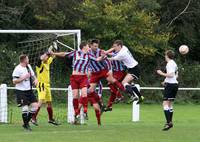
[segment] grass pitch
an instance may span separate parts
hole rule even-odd
[[[175,105],[174,122],[174,127],[169,131],[163,132],[161,130],[164,124],[164,117],[161,105],[141,105],[141,121],[136,123],[131,122],[131,113],[132,105],[115,105],[113,111],[111,112],[104,113],[102,117],[102,126],[100,127],[97,126],[95,117],[93,109],[89,109],[89,120],[86,125],[78,126],[71,125],[66,122],[65,119],[66,110],[64,106],[60,106],[55,108],[55,115],[59,118],[63,125],[57,126],[53,126],[47,123],[47,116],[45,108],[43,108],[39,115],[39,127],[32,126],[33,132],[25,132],[21,126],[20,110],[13,106],[12,123],[10,124],[4,124],[0,125],[0,142],[65,142],[130,142],[198,142],[200,139],[200,105]]]

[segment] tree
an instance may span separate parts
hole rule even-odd
[[[150,7],[145,6],[145,2],[134,0],[127,0],[113,3],[112,0],[92,1],[94,0],[85,0],[80,6],[80,12],[83,16],[76,22],[77,27],[82,29],[83,33],[83,37],[86,39],[95,38],[100,38],[103,42],[103,46],[107,48],[111,45],[111,42],[115,39],[122,39],[127,46],[132,48],[136,52],[144,56],[152,56],[156,55],[156,52],[167,47],[168,35],[167,33],[158,33],[155,29],[159,22],[159,18],[151,11],[158,8],[158,4],[153,8],[152,4],[150,9]],[[146,9],[143,8],[146,7]]]
[[[183,1],[175,0],[172,1],[168,0],[159,0],[160,6],[161,4],[160,16],[161,18],[160,23],[162,28],[165,29],[169,24],[172,20],[174,21],[173,22],[167,30],[171,29],[171,33],[169,42],[173,48],[174,46],[177,50],[180,45],[185,44],[189,46],[190,48],[190,53],[188,57],[190,57],[187,59],[193,60],[200,61],[200,55],[199,57],[200,50],[200,46],[199,48],[200,43],[199,38],[200,40],[200,24],[199,26],[200,20],[200,15],[199,17],[200,9],[200,1],[196,0],[191,0],[190,4],[186,11],[184,13],[174,20],[173,19],[182,12],[186,7],[189,1],[190,0],[181,0]]]

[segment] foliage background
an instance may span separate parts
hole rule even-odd
[[[164,79],[159,77],[155,74],[155,70],[158,68],[164,69],[164,62],[163,54],[166,49],[171,49],[175,51],[176,55],[176,61],[179,67],[179,77],[180,87],[200,87],[199,78],[200,64],[199,66],[200,56],[200,18],[199,14],[200,10],[200,2],[197,0],[192,0],[190,5],[186,12],[182,15],[169,26],[168,27],[169,22],[183,10],[187,4],[188,0],[132,0],[32,0],[1,0],[0,5],[0,29],[81,29],[82,33],[82,40],[88,40],[93,38],[97,38],[101,40],[101,48],[108,49],[115,39],[121,39],[130,49],[140,64],[142,75],[140,81],[141,86],[160,86],[160,82]],[[10,86],[12,86],[11,81],[12,70],[17,63],[17,58],[20,52],[16,45],[16,43],[24,38],[24,37],[18,34],[7,35],[5,34],[0,34],[0,83],[6,83]],[[178,102],[188,102],[199,103],[199,93],[196,91],[185,91],[180,93],[179,91]],[[144,96],[145,94],[148,102],[156,102],[161,100],[162,96],[161,91],[144,91]],[[190,46],[190,51],[188,55],[183,56],[178,53],[178,47],[183,44]],[[68,70],[67,77],[72,71]],[[66,74],[63,74],[62,78],[66,78]],[[59,83],[54,86],[63,86]],[[69,83],[68,80],[65,84]]]

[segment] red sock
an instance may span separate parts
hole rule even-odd
[[[124,96],[120,93],[119,89],[116,94],[116,95],[118,98],[122,98]]]
[[[94,97],[97,103],[100,103],[100,99],[99,95],[95,92],[94,93]]]
[[[117,81],[114,83],[120,90],[125,91],[125,89],[123,85],[121,85],[123,84],[118,81]]]
[[[82,102],[84,110],[84,113],[87,113],[88,103],[88,98],[86,97],[82,97]]]
[[[73,100],[73,104],[75,115],[79,115],[79,111],[80,112],[78,107],[79,103],[78,98],[74,98]]]
[[[112,105],[116,97],[116,94],[115,93],[111,93],[107,106],[110,107],[112,107]]]
[[[36,120],[36,118],[40,110],[40,107],[38,107],[38,108],[34,114],[33,114],[32,118],[35,122]]]
[[[95,112],[97,120],[98,125],[101,125],[100,115],[100,111],[95,109]]]
[[[118,90],[114,85],[115,84],[110,84],[107,86],[109,86],[111,93],[112,95],[112,93],[116,94]]]
[[[53,120],[53,111],[52,106],[48,106],[47,109],[48,114],[49,118],[49,120]]]

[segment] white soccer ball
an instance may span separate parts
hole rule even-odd
[[[188,53],[189,51],[189,47],[186,45],[181,45],[179,48],[179,50],[180,54],[184,55]]]

